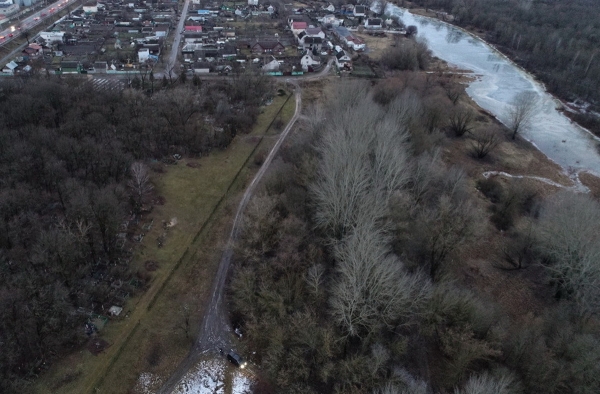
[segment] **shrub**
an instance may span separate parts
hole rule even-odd
[[[477,189],[483,193],[492,203],[498,203],[503,199],[504,195],[504,191],[503,187],[498,180],[492,177],[488,177],[477,181]]]

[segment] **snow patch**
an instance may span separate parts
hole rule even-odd
[[[251,387],[252,381],[246,376],[240,373],[240,371],[236,371],[233,377],[232,382],[232,394],[251,394]]]
[[[224,377],[225,368],[223,364],[220,360],[203,360],[193,369],[188,372],[177,386],[173,392],[175,394],[225,394]]]
[[[213,359],[211,360],[202,360],[183,377],[174,390],[172,394],[251,394],[251,387],[253,380],[247,371],[232,366],[222,359]]]
[[[145,394],[150,394],[156,392],[156,391],[162,382],[160,378],[149,372],[142,372],[139,377],[134,391],[138,393]]]

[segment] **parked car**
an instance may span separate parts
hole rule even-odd
[[[232,350],[227,353],[227,359],[234,365],[238,367],[243,369],[247,366],[247,362],[246,362],[236,353]]]

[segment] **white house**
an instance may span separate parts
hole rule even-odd
[[[351,69],[352,65],[351,64],[351,58],[347,55],[345,51],[344,52],[343,50],[336,53],[335,58],[336,64],[339,69]]]
[[[319,27],[309,27],[305,29],[305,31],[306,35],[310,37],[320,37],[323,41],[325,38],[325,34],[321,28]]]
[[[319,57],[315,56],[309,51],[307,51],[302,57],[300,61],[302,68],[305,72],[309,71],[309,67],[313,68],[320,66],[321,62]]]
[[[92,5],[85,5],[82,7],[83,11],[87,14],[97,13],[98,11],[98,5],[96,4]]]
[[[364,25],[365,29],[374,30],[378,30],[383,28],[383,20],[380,18],[367,18]]]
[[[7,63],[3,69],[2,68],[2,72],[10,74],[14,74],[15,70],[18,66],[18,65],[16,62],[12,61],[8,63]]]
[[[270,62],[266,63],[262,66],[262,70],[266,72],[269,72],[278,71],[280,67],[280,64],[273,56],[272,59]]]
[[[340,26],[344,23],[343,19],[338,19],[335,15],[331,14],[332,15],[327,15],[325,16],[320,20],[323,25]]]
[[[63,39],[65,32],[63,31],[58,32],[54,31],[50,32],[46,31],[42,32],[40,32],[39,36],[44,39],[47,43],[51,43],[57,41],[63,41]]]
[[[139,63],[143,63],[147,62],[150,56],[150,52],[148,48],[140,48],[138,52],[138,59]]]
[[[323,9],[330,12],[334,12],[335,10],[335,8],[333,4],[329,3],[328,6],[321,8]]]
[[[258,4],[258,0],[248,0],[248,5],[253,6],[257,6]]]
[[[362,5],[357,5],[354,7],[353,14],[356,17],[364,17],[366,14],[366,6]]]
[[[352,35],[351,36],[345,37],[345,39],[346,45],[356,51],[362,51],[364,50],[366,46],[364,42],[359,38]]]

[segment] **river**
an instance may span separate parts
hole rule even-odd
[[[598,151],[600,140],[584,129],[573,122],[556,109],[561,106],[556,98],[546,92],[544,87],[530,75],[482,40],[458,28],[439,20],[412,14],[408,11],[393,5],[388,5],[387,13],[399,15],[405,25],[416,25],[418,29],[418,36],[426,39],[433,54],[439,58],[457,67],[473,71],[477,78],[468,86],[467,93],[478,105],[491,113],[506,124],[508,109],[520,92],[532,92],[538,97],[535,114],[530,124],[521,135],[532,143],[549,158],[564,168],[565,172],[574,175],[581,171],[588,171],[600,176],[600,155]]]

